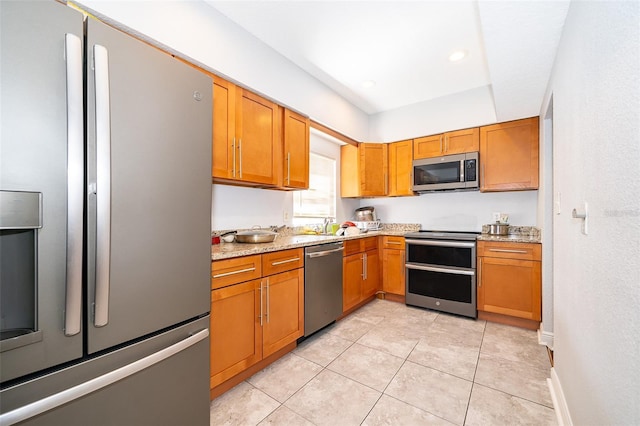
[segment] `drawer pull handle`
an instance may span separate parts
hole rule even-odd
[[[288,263],[299,261],[301,259],[298,257],[294,258],[275,262],[272,262],[272,266],[276,266]]]
[[[257,269],[254,267],[250,268],[248,268],[234,271],[230,272],[217,274],[213,275],[213,278],[219,278],[247,272],[255,271]]]
[[[387,244],[398,245],[402,245],[402,243],[401,242],[393,241],[388,241]]]
[[[489,251],[494,252],[513,253],[526,254],[529,253],[525,250],[520,250],[502,249],[489,249]]]

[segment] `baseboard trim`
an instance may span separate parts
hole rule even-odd
[[[549,349],[553,350],[554,336],[555,335],[551,332],[547,332],[543,331],[541,327],[539,330],[538,328],[538,342],[540,345],[544,345],[548,347]]]
[[[551,378],[547,379],[547,381],[559,426],[573,426],[573,424],[565,397],[558,377],[555,371],[555,368],[551,368]]]

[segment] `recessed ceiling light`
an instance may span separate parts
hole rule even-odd
[[[456,62],[461,60],[466,57],[467,53],[465,50],[458,50],[453,52],[450,54],[449,59],[451,62]]]
[[[366,88],[370,88],[375,86],[376,84],[376,82],[372,80],[366,80],[361,83],[362,87]]]

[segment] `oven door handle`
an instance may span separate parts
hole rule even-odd
[[[420,270],[436,272],[447,273],[459,275],[475,276],[475,271],[471,270],[463,270],[444,268],[440,267],[426,266],[406,263],[405,267],[409,269],[413,269]]]
[[[437,246],[444,247],[467,248],[475,248],[476,245],[475,242],[460,242],[450,241],[430,240],[406,239],[405,241],[407,245],[412,244],[416,245]]]

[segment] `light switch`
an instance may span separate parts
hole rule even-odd
[[[588,203],[584,201],[584,208],[580,210],[576,208],[574,208],[572,212],[572,216],[573,218],[582,220],[581,228],[581,232],[585,235],[588,235]]]

